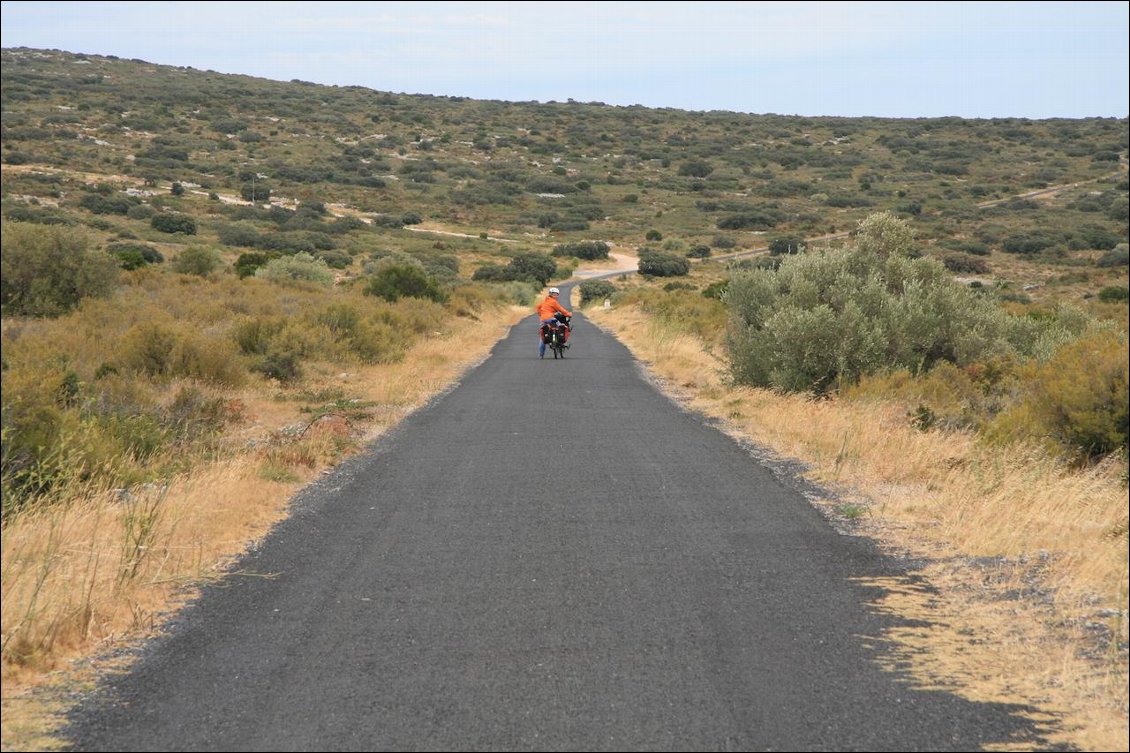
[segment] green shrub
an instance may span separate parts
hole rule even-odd
[[[107,246],[107,252],[118,259],[121,268],[129,270],[137,269],[150,264],[164,262],[164,256],[155,248],[146,244],[116,243]]]
[[[604,300],[609,298],[616,293],[617,289],[614,284],[606,280],[588,280],[580,284],[578,288],[581,304],[586,305],[592,301],[599,300]]]
[[[730,307],[733,321],[728,340],[731,368],[736,381],[784,390],[821,392],[852,383],[870,372],[903,368],[916,375],[943,361],[960,365],[1014,352],[1032,353],[1045,346],[1052,330],[1059,333],[1066,323],[1013,320],[988,301],[953,280],[941,264],[930,258],[912,259],[913,235],[903,221],[885,214],[861,222],[856,246],[845,250],[783,257],[779,269],[736,272],[729,283],[726,299]]]
[[[242,200],[254,203],[263,203],[270,200],[271,192],[271,187],[260,181],[254,181],[256,182],[243,184],[240,189],[240,193]]]
[[[238,257],[234,265],[234,269],[240,279],[254,275],[258,269],[262,267],[274,258],[273,256],[265,253],[257,252],[244,252]]]
[[[1057,240],[1044,231],[1023,231],[1010,234],[1001,241],[1001,249],[1007,253],[1022,254],[1034,254],[1056,244]]]
[[[1127,266],[1130,262],[1130,248],[1127,244],[1122,243],[1106,253],[1096,261],[1096,266],[1103,267]]]
[[[728,286],[728,281],[720,281],[712,283],[702,290],[701,294],[705,297],[717,300],[723,300]]]
[[[317,259],[323,261],[330,267],[334,269],[345,269],[352,265],[353,261],[353,257],[348,252],[336,249],[330,249],[328,250],[320,250],[313,256]]]
[[[191,217],[184,215],[162,213],[154,215],[150,221],[151,226],[160,232],[171,234],[180,233],[187,235],[195,235],[197,231],[195,220]]]
[[[574,243],[560,244],[554,247],[552,256],[563,257],[573,257],[588,260],[608,259],[610,249],[609,245],[600,241],[587,241]]]
[[[639,251],[638,274],[662,277],[687,275],[690,270],[690,264],[687,258],[646,249]]]
[[[812,184],[805,181],[782,179],[775,179],[766,182],[757,189],[758,193],[765,196],[772,197],[804,196],[810,193],[812,189]]]
[[[990,266],[985,260],[976,257],[960,254],[949,254],[943,260],[943,264],[947,270],[957,274],[986,274],[990,272]]]
[[[259,246],[262,235],[254,225],[246,222],[241,222],[230,224],[222,224],[217,227],[217,234],[220,243],[224,245],[249,247],[254,248]]]
[[[138,269],[147,265],[146,261],[140,252],[130,249],[111,253],[118,260],[119,265],[122,269],[129,270],[133,270]]]
[[[252,366],[252,370],[265,376],[283,383],[293,382],[302,377],[302,372],[299,353],[280,347],[269,350],[259,361]]]
[[[774,208],[751,209],[737,214],[732,214],[719,219],[716,224],[718,229],[741,230],[747,229],[756,230],[769,230],[784,220],[784,215],[778,210]]]
[[[986,244],[975,241],[962,241],[957,243],[957,249],[966,253],[977,256],[990,256],[991,250]]]
[[[516,280],[525,280],[538,283],[543,286],[557,273],[557,264],[548,254],[526,253],[517,256],[510,261],[507,268],[509,279]]]
[[[1115,248],[1120,240],[1119,235],[1103,227],[1094,224],[1081,227],[1069,234],[1068,247],[1074,250],[1090,249],[1107,250]]]
[[[894,255],[903,256],[914,256],[916,251],[914,231],[908,223],[889,212],[880,212],[871,215],[859,223],[856,235],[856,246],[860,251],[882,257]]]
[[[472,281],[491,282],[496,282],[513,281],[508,268],[501,265],[493,264],[485,264],[475,270],[472,276]]]
[[[193,246],[183,250],[172,262],[172,269],[179,273],[203,277],[207,277],[221,265],[221,257],[219,251],[213,248],[202,246]]]
[[[714,168],[709,163],[704,160],[688,160],[680,165],[678,169],[678,175],[685,176],[703,178],[708,176],[713,172]]]
[[[377,214],[372,217],[373,226],[394,229],[398,229],[404,226],[403,218],[384,214]]]
[[[75,308],[85,297],[108,297],[114,289],[118,274],[118,264],[114,257],[100,251],[92,250],[89,237],[81,230],[64,227],[4,222],[0,231],[0,306],[3,313],[33,316],[57,316]]]
[[[1105,302],[1122,302],[1130,299],[1130,291],[1127,287],[1111,286],[1103,288],[1099,293],[1099,300]]]
[[[803,239],[795,237],[788,237],[775,239],[769,243],[768,248],[771,255],[780,255],[801,253],[807,245]]]
[[[76,224],[73,219],[51,210],[26,206],[13,206],[4,208],[4,217],[10,221],[48,225],[66,225],[71,226]]]
[[[554,232],[561,232],[584,231],[590,229],[590,223],[581,219],[567,218],[552,223],[548,228]]]
[[[127,215],[132,207],[139,204],[139,200],[133,197],[119,196],[115,197],[96,194],[87,194],[79,201],[79,206],[95,214]]]
[[[1108,209],[1108,217],[1113,220],[1125,223],[1130,217],[1130,200],[1127,196],[1123,195],[1112,199]]]
[[[326,262],[307,253],[298,253],[292,256],[285,256],[272,259],[257,269],[254,273],[257,278],[277,283],[300,281],[311,282],[319,285],[330,286],[334,283],[335,275]]]
[[[421,267],[413,264],[394,263],[382,267],[373,276],[363,291],[367,294],[381,297],[393,303],[403,297],[409,297],[429,299],[441,303],[447,300],[447,295]]]

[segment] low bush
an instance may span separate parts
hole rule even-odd
[[[109,244],[106,251],[117,259],[121,268],[128,270],[137,269],[150,264],[164,263],[164,256],[155,248],[146,244],[124,243]]]
[[[1100,301],[1108,303],[1121,302],[1130,300],[1130,289],[1124,286],[1108,286],[1099,291],[1098,297]]]
[[[499,300],[509,304],[521,306],[528,306],[533,304],[541,288],[532,283],[519,281],[503,281],[490,283],[489,289],[495,293]]]
[[[544,286],[557,272],[557,265],[550,255],[535,253],[525,253],[514,257],[509,263],[513,279],[535,281]]]
[[[807,244],[803,239],[795,237],[788,237],[784,238],[777,238],[770,242],[768,248],[771,255],[780,255],[801,253],[805,248]]]
[[[192,246],[185,249],[173,260],[172,265],[173,270],[179,273],[203,277],[207,277],[220,267],[222,261],[219,251],[211,247],[199,246]]]
[[[711,347],[720,345],[725,332],[728,315],[727,307],[719,300],[705,297],[691,289],[681,288],[669,291],[658,291],[647,288],[638,288],[617,294],[617,306],[635,305],[648,314],[658,317],[667,327],[675,331],[694,335]]]
[[[688,274],[690,270],[690,264],[688,258],[642,248],[639,253],[638,274],[660,277],[679,276]]]
[[[108,297],[115,289],[118,277],[118,262],[113,256],[93,249],[90,239],[83,230],[61,226],[47,226],[16,222],[4,222],[0,231],[0,307],[5,315],[57,316],[73,309],[86,297]]]
[[[388,301],[393,302],[405,297],[422,298],[442,303],[447,300],[447,295],[427,273],[422,267],[413,264],[393,263],[382,267],[374,274],[364,289],[365,294],[381,297]]]
[[[986,261],[980,258],[961,254],[950,254],[943,258],[943,264],[947,270],[959,274],[988,274],[990,271],[990,266]]]
[[[606,243],[599,241],[587,241],[575,243],[560,244],[554,247],[552,256],[565,257],[575,257],[580,259],[591,260],[605,259],[609,257],[610,247]]]
[[[151,226],[160,232],[171,234],[179,233],[187,235],[195,235],[197,231],[196,222],[192,217],[185,215],[160,213],[153,216],[150,221]]]
[[[484,264],[475,270],[472,275],[472,280],[480,282],[501,282],[512,281],[513,279],[510,275],[510,270],[506,267],[496,264]]]
[[[285,256],[271,259],[254,271],[254,277],[276,283],[295,282],[310,282],[318,285],[329,286],[333,285],[335,278],[334,273],[324,260],[315,258],[307,253],[298,253],[291,256]]]
[[[265,253],[257,252],[246,252],[239,255],[234,265],[234,270],[239,278],[242,279],[255,275],[256,271],[268,263],[274,256]]]
[[[1108,267],[1127,266],[1130,262],[1130,247],[1124,243],[1118,245],[1113,249],[1105,254],[1096,261],[1096,266],[1103,267]]]
[[[1066,310],[1045,320],[1012,317],[989,301],[953,280],[941,264],[931,258],[909,258],[914,251],[913,234],[904,221],[885,214],[872,216],[860,224],[856,245],[845,250],[783,257],[778,270],[764,269],[734,273],[726,296],[733,318],[728,341],[731,369],[738,382],[790,391],[825,392],[854,383],[867,374],[902,368],[918,375],[945,361],[960,366],[999,357],[1039,355],[1086,327],[1085,320]]]
[[[202,334],[190,324],[155,321],[136,324],[124,334],[120,346],[120,363],[124,368],[158,380],[183,377],[230,386],[237,386],[243,382],[243,367],[228,340],[212,338]]]
[[[588,280],[580,284],[578,288],[581,304],[586,305],[593,301],[602,301],[609,298],[618,291],[614,284],[606,280]]]
[[[741,213],[728,215],[718,220],[716,224],[718,229],[739,230],[769,230],[784,220],[784,216],[780,211],[773,208],[762,208],[754,210],[749,210]]]
[[[1119,450],[1125,453],[1128,448],[1128,360],[1130,356],[1125,333],[1110,330],[1096,333],[1065,345],[1049,360],[1032,362],[1025,366],[1019,381],[1019,399],[992,422],[985,432],[992,438],[1052,442],[1058,449],[1083,460],[1092,461]]]
[[[719,281],[710,284],[702,290],[701,294],[705,297],[717,300],[723,300],[728,286],[728,281]]]
[[[131,208],[139,204],[140,200],[134,197],[120,196],[103,196],[99,194],[86,194],[79,202],[79,206],[95,214],[127,215]]]

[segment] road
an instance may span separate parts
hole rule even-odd
[[[1122,172],[1111,173],[1100,177],[1080,182],[1052,186],[1007,197],[1002,199],[989,200],[976,204],[977,208],[982,209],[999,206],[1017,200],[1030,199],[1045,196],[1053,196],[1070,189],[1074,189],[1080,186],[1103,182],[1122,177],[1122,173],[1127,170],[1128,162],[1127,158],[1120,158],[1119,163]]]
[[[235,567],[240,573],[212,586],[142,650],[130,672],[112,677],[80,703],[68,731],[74,750],[138,751],[397,750],[679,750],[971,750],[1016,739],[1042,744],[1023,707],[967,701],[946,691],[918,689],[890,664],[885,634],[897,620],[867,606],[879,593],[859,581],[902,573],[863,538],[838,534],[805,499],[798,482],[764,464],[704,420],[681,409],[651,386],[625,347],[578,316],[569,358],[538,360],[532,315],[455,387],[297,497],[293,515]]]

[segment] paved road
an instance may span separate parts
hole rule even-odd
[[[579,317],[573,349],[565,361],[537,360],[534,318],[520,324],[460,385],[299,497],[295,513],[238,567],[275,578],[237,577],[204,592],[163,637],[148,644],[131,673],[112,679],[75,712],[71,732],[75,750],[427,750],[969,750],[1034,733],[1019,707],[972,703],[944,692],[917,690],[897,673],[880,669],[883,631],[895,623],[862,605],[875,594],[852,580],[899,572],[861,539],[836,534],[798,492],[716,429],[673,405],[644,380],[626,348]]]

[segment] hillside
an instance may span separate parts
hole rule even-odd
[[[813,118],[607,106],[599,103],[507,103],[279,82],[89,55],[12,48],[3,52],[3,212],[10,219],[56,223],[59,215],[97,230],[106,243],[132,235],[160,245],[172,239],[148,226],[153,212],[184,212],[199,220],[195,239],[233,252],[257,241],[250,228],[271,229],[276,250],[344,251],[354,258],[378,248],[435,256],[434,239],[400,232],[402,224],[510,239],[519,243],[465,243],[458,250],[467,276],[476,262],[502,262],[523,250],[548,251],[556,244],[594,238],[634,250],[658,234],[669,247],[755,248],[775,239],[809,238],[853,229],[865,215],[886,209],[911,220],[925,251],[946,259],[953,269],[1023,303],[1065,296],[1080,301],[1125,278],[1121,271],[1095,264],[1127,235],[1126,119],[1048,120]],[[374,231],[279,213],[304,203],[326,205],[337,215],[347,210],[383,226]],[[254,192],[272,202],[254,211],[238,201]]]

